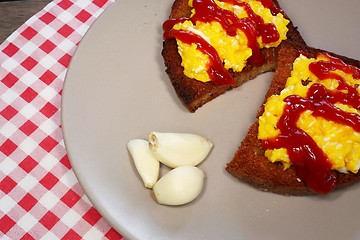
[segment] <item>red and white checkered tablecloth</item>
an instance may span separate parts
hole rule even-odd
[[[91,204],[78,182],[70,165],[64,145],[61,129],[60,111],[62,90],[65,75],[71,58],[77,46],[84,35],[94,21],[114,0],[55,0],[27,21],[6,40],[0,47],[0,200],[0,239],[122,239],[121,235],[112,228],[108,224]]]

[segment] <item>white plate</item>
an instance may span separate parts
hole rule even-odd
[[[266,74],[216,99],[193,114],[187,112],[177,99],[165,73],[160,53],[162,48],[162,32],[161,25],[169,13],[172,0],[117,0],[96,22],[86,35],[72,60],[65,83],[62,114],[65,141],[73,169],[91,201],[112,226],[129,239],[356,239],[360,238],[358,223],[360,216],[360,186],[354,186],[343,191],[335,192],[325,197],[287,197],[259,191],[236,180],[224,171],[225,164],[230,160],[251,123],[267,89],[272,74]],[[161,206],[154,202],[149,191],[143,187],[126,148],[126,144],[130,139],[143,138],[152,130],[170,132],[188,132],[200,134],[212,140],[215,147],[206,161],[199,166],[208,174],[203,194],[194,202],[186,206],[176,207]],[[284,0],[279,3],[299,28],[308,44],[360,59],[359,0],[348,0],[341,3],[337,0],[300,1],[294,0]]]

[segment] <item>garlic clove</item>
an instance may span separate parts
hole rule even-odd
[[[209,140],[201,136],[195,134],[185,133],[167,133],[151,132],[148,136],[148,141],[152,152],[157,159],[162,163],[169,167],[173,168],[186,165],[190,165],[195,166],[204,160],[209,153],[213,145]]]
[[[182,205],[190,202],[197,198],[201,192],[204,184],[204,180],[205,176],[204,172],[200,169],[196,167],[192,166],[182,166],[171,170],[166,174],[162,177],[158,181],[153,188],[153,194],[156,200],[159,204],[176,206],[174,205]]]
[[[154,157],[149,148],[149,144],[146,140],[140,139],[135,139],[129,141],[127,145],[128,150],[132,157],[135,164],[136,169],[143,181],[145,187],[150,188],[154,186],[157,181],[159,177],[160,167],[160,162]]]

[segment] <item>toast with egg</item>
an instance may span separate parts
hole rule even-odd
[[[261,64],[253,64],[248,61],[245,66],[240,72],[234,71],[230,68],[229,72],[235,81],[235,84],[231,85],[218,85],[211,81],[203,82],[195,80],[189,77],[184,74],[184,69],[182,65],[182,59],[178,51],[178,45],[176,39],[164,39],[162,54],[166,68],[166,72],[178,97],[186,108],[191,112],[195,112],[197,109],[213,99],[229,90],[239,86],[245,82],[254,78],[260,74],[275,70],[278,47],[262,48],[260,51],[265,61]],[[172,6],[169,19],[180,19],[185,17],[189,17],[192,13],[192,9],[189,5],[187,0],[175,0]],[[301,45],[305,43],[297,29],[286,15],[281,9],[278,2],[274,0],[273,3],[277,10],[282,13],[289,22],[287,26],[288,30],[286,34],[287,39],[282,42],[289,42]]]
[[[359,75],[360,61],[352,59],[303,45],[290,45],[284,42],[279,49],[277,60],[277,67],[272,82],[266,95],[264,103],[259,109],[256,120],[249,129],[247,135],[238,148],[233,158],[226,166],[226,170],[232,175],[243,182],[245,182],[258,189],[285,195],[307,195],[317,193],[299,178],[295,166],[291,165],[284,169],[284,165],[280,162],[273,162],[269,161],[265,154],[266,149],[262,140],[259,139],[259,121],[265,110],[265,104],[271,96],[278,95],[283,91],[288,80],[292,73],[294,60],[301,54],[309,58],[313,58],[320,53],[326,53],[341,60],[352,67],[356,68],[356,81],[353,85],[354,92],[352,98],[354,101],[354,118],[357,119],[353,128],[357,128],[353,136],[357,138],[352,144],[353,149],[348,152],[354,155],[355,165],[355,171],[344,173],[344,171],[331,170],[331,175],[335,177],[334,186],[332,190],[342,188],[351,185],[360,179],[360,175],[357,171],[359,164],[359,128],[359,88]],[[333,154],[338,152],[337,147],[330,147]],[[347,142],[351,138],[348,136],[344,136]],[[303,85],[307,84],[308,79],[304,79]],[[311,127],[316,129],[316,126]]]

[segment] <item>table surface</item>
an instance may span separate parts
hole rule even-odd
[[[0,44],[13,32],[22,24],[28,19],[48,4],[52,0],[28,0],[6,1],[0,0]]]

